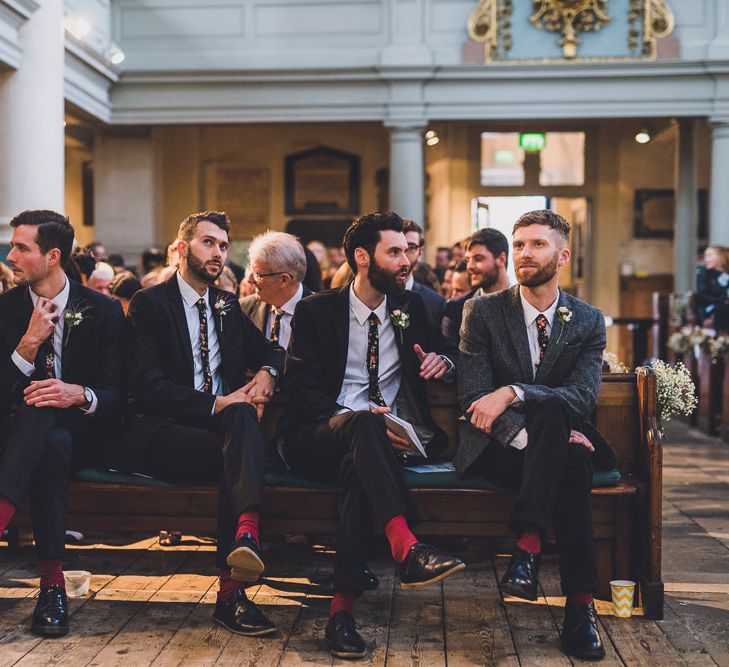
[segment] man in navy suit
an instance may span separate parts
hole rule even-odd
[[[421,298],[425,307],[427,315],[436,326],[440,327],[446,307],[446,302],[444,297],[433,289],[414,280],[413,270],[423,254],[423,230],[418,224],[411,220],[404,220],[403,229],[407,243],[406,255],[410,263],[408,270],[408,278],[406,284],[406,289],[417,293]]]

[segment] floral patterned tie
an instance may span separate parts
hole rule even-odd
[[[271,331],[271,341],[278,344],[279,340],[281,324],[281,320],[283,315],[283,311],[275,308],[275,316]]]
[[[540,350],[540,362],[542,361],[549,341],[549,336],[547,332],[548,320],[544,314],[539,314],[536,319],[536,324],[538,339],[538,343]]]
[[[39,350],[39,355],[43,360],[44,368],[46,375],[46,379],[56,379],[55,366],[55,354],[53,345],[54,337],[54,333],[53,331],[47,340],[42,344]]]
[[[369,327],[368,332],[368,338],[367,357],[366,361],[369,381],[368,395],[369,401],[379,406],[386,406],[379,387],[379,334],[378,329],[379,319],[375,313],[372,311],[368,318]]]
[[[202,391],[208,393],[212,393],[212,376],[209,359],[208,324],[207,320],[206,303],[204,298],[200,298],[196,303],[199,313],[199,344],[201,361],[204,381]]]

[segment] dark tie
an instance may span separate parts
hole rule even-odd
[[[38,351],[37,359],[41,361],[43,367],[42,371],[38,369],[39,374],[44,374],[44,379],[53,379],[56,377],[55,370],[55,354],[53,345],[54,335],[53,331],[47,340],[41,345]]]
[[[280,331],[281,325],[281,320],[283,315],[283,311],[275,308],[276,312],[271,331],[271,341],[275,343],[279,342]]]
[[[368,318],[369,327],[368,332],[368,338],[367,357],[366,361],[369,381],[368,394],[369,401],[379,406],[386,406],[379,387],[379,338],[378,325],[379,321],[376,314],[373,311]]]
[[[212,393],[212,377],[209,359],[208,326],[206,308],[206,303],[204,298],[200,298],[196,303],[199,313],[199,344],[201,360],[204,382],[202,390],[207,393]]]
[[[538,339],[538,343],[540,350],[540,363],[544,356],[549,340],[549,336],[547,331],[548,321],[544,314],[539,314],[536,319],[536,323]]]

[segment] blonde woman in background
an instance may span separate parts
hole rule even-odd
[[[13,273],[8,266],[1,262],[0,263],[0,293],[1,293],[13,288],[15,286],[14,281]]]

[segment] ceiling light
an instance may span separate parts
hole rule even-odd
[[[642,144],[646,144],[650,142],[652,138],[651,135],[647,129],[642,129],[637,132],[634,138],[637,143]]]
[[[438,136],[437,135],[430,138],[426,139],[426,144],[429,146],[434,146],[438,144],[440,140]]]
[[[88,36],[92,30],[92,26],[89,20],[83,16],[67,16],[65,20],[65,29],[77,39],[81,40]]]
[[[424,135],[426,140],[429,139],[433,138],[437,136],[435,131],[433,130],[428,130]]]
[[[110,62],[114,65],[120,65],[125,60],[126,56],[123,50],[116,44],[112,43],[109,49],[109,58]]]

